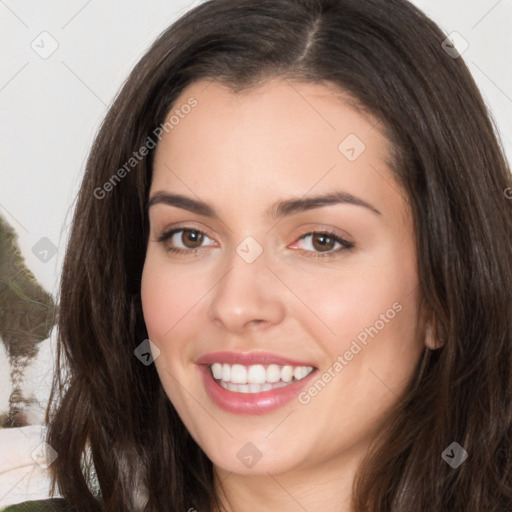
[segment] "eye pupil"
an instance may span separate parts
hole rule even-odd
[[[325,250],[329,250],[333,248],[332,244],[334,243],[334,240],[330,237],[324,234],[317,234],[313,235],[313,245],[316,249]],[[316,242],[318,241],[319,243]]]
[[[184,229],[182,236],[182,240],[185,246],[189,248],[195,248],[200,247],[203,241],[204,236],[201,232],[194,230]],[[191,242],[191,245],[188,243]]]

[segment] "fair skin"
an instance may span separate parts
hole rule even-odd
[[[141,289],[144,316],[150,339],[161,352],[155,363],[163,387],[188,430],[214,464],[217,490],[222,487],[229,501],[226,510],[241,512],[294,511],[348,512],[353,474],[388,413],[411,381],[423,349],[433,343],[424,331],[425,314],[419,305],[418,269],[412,216],[406,197],[387,166],[389,147],[375,120],[360,114],[334,96],[335,88],[317,84],[292,82],[277,78],[256,88],[235,94],[219,83],[201,81],[189,85],[175,102],[175,108],[193,96],[199,104],[163,137],[156,150],[149,198],[160,192],[183,195],[209,204],[219,216],[214,218],[161,202],[149,207],[150,231]],[[310,385],[330,369],[331,380],[307,402],[294,399],[274,410],[259,414],[241,414],[220,408],[206,392],[196,361],[201,355],[218,351],[249,353],[263,351],[311,363],[317,373]],[[325,194],[340,190],[367,203],[369,207],[344,202],[291,213],[276,220],[265,212],[275,202]],[[333,371],[333,366],[363,331],[373,325],[378,330],[352,359],[345,358],[342,371]],[[365,150],[352,162],[337,147],[351,133],[365,144]],[[264,252],[250,264],[235,249],[249,236],[254,238]],[[237,454],[248,442],[256,446],[262,456],[251,468],[243,464]],[[164,230],[186,228],[204,233],[202,244],[182,231],[163,243],[157,240]],[[350,250],[331,240],[323,247],[320,233],[330,231],[353,244]],[[190,251],[199,246],[201,252],[177,254],[165,250],[173,246]]]

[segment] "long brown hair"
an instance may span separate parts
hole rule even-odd
[[[512,509],[512,205],[505,191],[512,186],[510,173],[493,125],[480,94],[462,59],[447,53],[441,44],[447,36],[419,10],[404,0],[211,0],[193,9],[164,31],[136,66],[113,103],[93,144],[78,199],[62,275],[59,303],[59,357],[69,368],[56,378],[48,413],[48,443],[60,454],[50,468],[61,493],[77,511],[148,512],[221,509],[214,491],[212,464],[187,431],[164,392],[153,365],[145,366],[134,356],[134,350],[147,336],[140,302],[140,283],[148,235],[147,202],[152,173],[152,150],[107,187],[104,186],[162,124],[183,87],[201,78],[219,81],[238,91],[274,76],[335,84],[381,121],[393,148],[393,171],[410,201],[415,221],[422,300],[432,311],[436,336],[444,341],[441,349],[425,350],[414,380],[358,474],[354,486],[353,509],[359,512],[461,511],[468,512],[502,512]],[[468,452],[468,459],[454,470],[441,455],[452,442],[457,442]],[[96,472],[100,494],[91,491],[92,467]],[[141,489],[146,499],[138,501],[133,489]]]

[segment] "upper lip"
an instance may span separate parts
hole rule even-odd
[[[271,353],[258,351],[259,352],[234,352],[223,351],[219,352],[212,352],[201,356],[196,360],[196,364],[205,364],[209,365],[216,363],[237,364],[246,365],[263,364],[261,365],[272,364],[298,366],[310,366],[315,367],[311,363],[297,360]]]

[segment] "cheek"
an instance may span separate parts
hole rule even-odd
[[[344,379],[340,379],[344,386],[362,395],[366,395],[369,400],[380,396],[385,401],[398,395],[411,378],[419,358],[424,347],[417,330],[419,299],[419,290],[416,269],[414,263],[414,251],[406,260],[391,257],[382,260],[382,265],[376,266],[365,274],[355,275],[344,283],[345,287],[338,304],[342,312],[337,321],[334,315],[331,317],[337,333],[337,342],[330,345],[329,352],[333,361],[339,355],[344,355],[348,365],[343,369]]]
[[[169,321],[168,313],[174,311],[175,294],[162,277],[146,259],[142,275],[141,288],[141,299],[144,318],[150,338],[160,338],[165,328],[166,316]]]
[[[418,281],[413,250],[405,251],[406,259],[394,245],[390,244],[377,252],[373,252],[366,257],[353,258],[354,264],[348,263],[342,272],[317,274],[314,281],[307,282],[303,280],[301,286],[305,287],[297,292],[307,298],[307,302],[323,324],[327,325],[331,332],[324,340],[332,340],[325,347],[330,354],[347,349],[353,339],[359,336],[360,340],[372,339],[376,328],[381,338],[381,333],[390,334],[395,331],[400,338],[410,339],[415,335],[417,303],[417,289]]]
[[[191,307],[197,295],[190,281],[186,282],[179,279],[179,273],[172,272],[160,258],[156,257],[149,252],[144,265],[141,284],[141,299],[144,318],[149,336],[155,340],[163,341],[168,336],[170,331]]]

